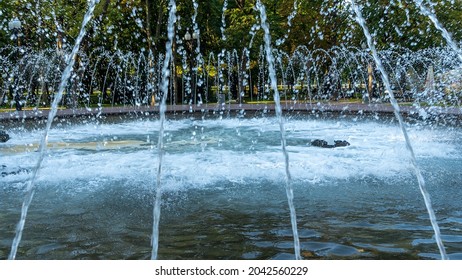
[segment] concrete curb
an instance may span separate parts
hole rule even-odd
[[[281,104],[283,112],[311,113],[320,113],[329,112],[343,114],[395,114],[392,106],[388,104],[371,104],[349,103],[290,103],[289,102]],[[259,112],[271,114],[275,112],[275,104],[247,104],[226,104],[220,105],[214,104],[192,105],[167,105],[166,113],[173,114],[189,114],[221,112],[238,112],[244,110],[244,112]],[[126,106],[123,107],[85,108],[71,109],[59,109],[56,116],[63,118],[83,116],[120,115],[134,114],[136,115],[159,114],[159,106]],[[450,107],[426,107],[418,108],[411,106],[400,106],[400,113],[404,115],[419,115],[419,112],[434,115],[440,115],[462,117],[462,108]],[[16,120],[39,119],[46,119],[51,109],[41,109],[39,110],[31,110],[4,112],[0,112],[0,120]]]

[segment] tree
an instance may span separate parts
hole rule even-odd
[[[396,46],[410,49],[415,51],[420,49],[445,45],[444,40],[440,33],[427,16],[422,14],[419,8],[414,0],[396,0],[392,1],[378,0],[370,0],[366,1],[357,1],[362,8],[363,15],[371,32],[374,36],[379,49],[384,49]],[[462,17],[462,3],[459,1],[439,1],[433,7],[439,21],[453,33],[456,39],[461,40],[461,33],[459,28],[457,28],[457,23]],[[354,37],[361,38],[362,30],[358,29]],[[429,7],[425,1],[422,3]]]

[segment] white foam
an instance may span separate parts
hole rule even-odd
[[[270,139],[278,136],[278,125],[274,118],[262,119],[233,119],[197,121],[185,120],[169,121],[166,128],[170,138],[166,143],[167,153],[164,158],[163,168],[164,184],[173,189],[210,186],[222,181],[245,182],[250,180],[284,182],[284,162],[279,139]],[[369,176],[384,178],[412,175],[407,152],[401,131],[395,125],[369,121],[353,122],[305,120],[290,120],[287,124],[287,133],[290,168],[293,179],[299,181],[315,182],[320,180],[358,178]],[[151,136],[151,145],[105,150],[54,149],[48,152],[38,179],[39,184],[60,183],[77,188],[97,189],[101,185],[106,185],[110,182],[125,182],[130,186],[150,187],[154,184],[157,165],[156,138]],[[75,142],[127,137],[145,137],[154,133],[157,129],[158,121],[134,121],[117,124],[106,124],[98,125],[88,124],[71,127],[52,129],[49,142],[60,141]],[[460,159],[461,155],[456,141],[461,133],[457,130],[410,128],[409,133],[419,161],[428,158],[444,160],[449,158]],[[34,152],[3,154],[0,159],[0,165],[6,165],[9,170],[33,167],[37,154]],[[331,149],[324,149],[308,145],[312,139],[347,140],[352,146]],[[21,137],[12,136],[13,140],[9,145],[30,145],[40,136],[40,131],[27,132],[21,131]],[[0,184],[9,185],[15,182],[27,180],[29,175],[24,173],[0,177]],[[255,139],[247,139],[246,135],[254,135]],[[289,145],[296,139],[296,145]]]

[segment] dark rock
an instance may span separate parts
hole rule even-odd
[[[344,140],[335,140],[334,142],[335,147],[345,147],[350,145],[350,143]]]
[[[6,142],[10,139],[10,136],[5,132],[0,130],[0,141],[1,143]]]
[[[319,139],[317,139],[312,141],[311,140],[311,145],[314,146],[324,148],[330,148],[332,147],[328,147],[330,146],[334,147],[331,145],[329,145],[327,141]]]
[[[350,143],[344,140],[335,140],[333,145],[329,144],[328,143],[327,141],[319,139],[314,139],[316,140],[311,141],[311,145],[316,147],[325,148],[332,148],[341,147],[345,147],[350,145]]]
[[[25,174],[30,173],[30,170],[25,168],[20,168],[13,170],[9,170],[6,165],[0,165],[0,177],[4,177],[12,175],[17,175],[25,173]]]

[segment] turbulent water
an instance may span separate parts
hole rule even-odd
[[[402,134],[396,123],[386,120],[368,120],[346,117],[339,119],[291,118],[285,127],[300,235],[302,258],[391,258],[395,259],[439,258],[431,226],[408,159]],[[165,123],[165,154],[163,166],[164,198],[160,230],[159,259],[293,259],[292,233],[284,189],[284,161],[280,148],[279,126],[276,118],[244,118],[240,119],[190,119],[170,120]],[[37,181],[37,194],[32,204],[17,259],[149,259],[152,218],[152,182],[157,174],[151,168],[156,159],[158,120],[145,119],[69,125],[65,123],[58,124],[49,133],[49,149]],[[448,254],[451,259],[462,259],[462,213],[460,209],[462,173],[461,129],[452,127],[429,127],[417,123],[407,128],[429,189]],[[30,172],[38,155],[36,150],[43,127],[9,129],[11,141],[0,145],[0,259],[7,259]],[[351,146],[331,149],[310,146],[310,140],[347,140]]]

